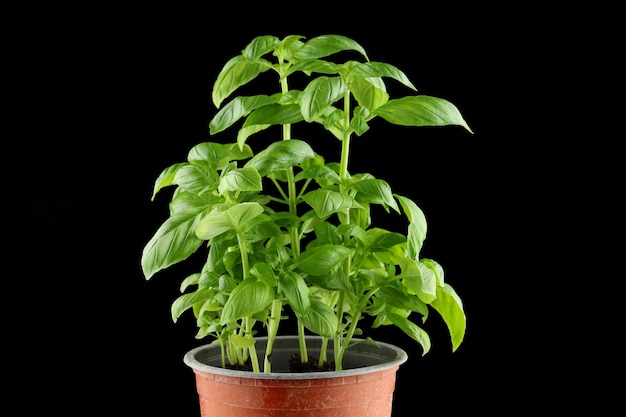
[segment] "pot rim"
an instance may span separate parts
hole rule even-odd
[[[275,372],[267,373],[227,369],[220,366],[210,365],[198,359],[199,355],[207,350],[219,350],[219,345],[215,343],[204,344],[188,351],[183,358],[184,363],[195,371],[197,371],[225,376],[244,378],[283,380],[312,379],[335,378],[367,374],[397,368],[409,359],[406,351],[399,347],[388,343],[376,341],[381,350],[373,351],[379,348],[365,341],[365,339],[353,338],[354,342],[364,342],[349,348],[345,355],[358,356],[362,355],[370,357],[375,356],[380,363],[344,369],[339,371],[293,372]],[[278,336],[275,341],[297,342],[299,336]],[[320,336],[306,336],[306,341],[320,341]],[[267,341],[267,337],[256,337],[257,343]],[[332,338],[329,342],[329,351],[332,351]]]

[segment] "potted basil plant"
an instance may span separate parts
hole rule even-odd
[[[434,311],[439,314],[448,328],[453,351],[463,342],[467,322],[460,297],[446,280],[438,261],[419,257],[428,229],[424,213],[411,198],[393,192],[389,183],[366,172],[350,172],[352,139],[356,136],[364,136],[359,141],[368,142],[369,123],[376,117],[398,126],[461,126],[472,131],[454,104],[442,98],[420,95],[404,73],[394,65],[371,60],[360,43],[341,35],[322,35],[308,39],[294,34],[283,38],[267,35],[256,37],[237,55],[226,61],[212,88],[212,100],[219,112],[209,121],[210,135],[215,135],[217,141],[204,141],[190,148],[186,160],[165,168],[155,181],[152,198],[164,188],[172,188],[169,215],[143,248],[141,264],[146,279],[200,251],[203,262],[196,272],[182,279],[180,295],[171,304],[172,319],[175,321],[184,313],[194,314],[198,329],[196,338],[211,341],[185,355],[185,362],[195,370],[199,392],[207,383],[212,391],[219,375],[239,381],[242,374],[265,378],[265,385],[281,385],[284,380],[310,377],[317,381],[346,371],[348,376],[372,366],[389,377],[389,395],[382,397],[379,415],[389,416],[396,367],[407,359],[406,352],[383,342],[373,341],[360,325],[369,316],[371,326],[395,326],[420,345],[423,355],[431,349],[429,334],[417,323]],[[209,395],[199,394],[203,415],[234,415],[241,412],[242,405],[235,406],[220,393],[220,400]],[[406,230],[388,230],[376,225],[371,209],[380,205],[390,215],[402,216],[406,221]],[[265,72],[275,73],[275,92],[254,95],[234,95],[242,87],[256,80],[265,92],[266,84],[257,80]],[[284,392],[273,396],[273,402],[256,403],[271,394],[251,393],[250,408],[280,410],[288,396]],[[294,125],[319,124],[328,138],[292,135]],[[370,413],[379,388],[359,388],[362,395],[350,394]],[[310,416],[330,412],[328,407],[345,408],[350,399],[328,406],[319,404],[302,406]],[[313,146],[321,141],[339,141],[336,155],[324,155]],[[398,82],[411,94],[393,99],[387,91],[386,82]],[[334,62],[330,58],[355,54],[359,59]],[[285,321],[292,322],[290,335],[281,334]],[[268,384],[267,379],[277,374],[281,384]],[[373,155],[377,146],[385,145],[369,142]],[[358,410],[345,411],[346,415],[361,415]],[[362,350],[367,359],[355,359]],[[334,383],[324,382],[325,390]]]

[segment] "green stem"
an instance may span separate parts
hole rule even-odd
[[[320,352],[318,363],[318,368],[322,368],[324,364],[327,360],[327,353],[328,343],[329,339],[326,337],[322,337]]]
[[[342,183],[340,187],[342,193],[346,193],[345,187],[342,180],[347,180],[348,171],[348,167],[350,147],[350,93],[351,92],[347,91],[344,97],[344,125],[342,143],[340,165],[340,169],[339,173]]]
[[[244,281],[249,275],[249,262],[247,248],[245,241],[245,237],[241,233],[237,233],[238,243],[240,250],[242,264],[243,276]]]
[[[249,278],[249,268],[250,270],[247,248],[243,234],[237,233],[238,242],[240,250],[242,265],[243,280]],[[253,372],[260,372],[260,367],[255,345],[254,344],[247,349],[247,353],[244,349],[239,356],[239,360],[241,364],[245,363],[248,354],[252,364]],[[244,336],[248,334],[252,334],[254,320],[250,317],[246,317],[243,323],[242,322],[241,336]],[[241,351],[241,348],[236,350]]]
[[[297,216],[297,193],[293,168],[291,166],[287,171],[288,201],[290,214]],[[304,326],[302,322],[298,318],[298,330],[300,353],[302,363],[308,363],[308,354],[307,350]],[[289,229],[291,243],[292,255],[294,259],[300,255],[301,251],[298,227],[291,226]],[[284,94],[289,91],[287,77],[281,72],[280,77],[281,92]],[[291,124],[283,124],[283,140],[291,140]],[[283,64],[282,58],[279,57],[279,64]]]
[[[231,340],[230,341],[229,339],[229,344],[232,348],[232,352],[234,359],[234,363],[242,365],[245,363],[244,350],[234,345]],[[230,335],[229,338],[230,339]]]
[[[297,195],[295,182],[293,169],[291,166],[287,171],[288,196],[289,206],[289,211],[293,216],[297,215],[297,208],[296,197]],[[289,228],[293,257],[296,258],[300,255],[301,248],[300,247],[299,233],[297,227],[290,226]]]
[[[253,370],[253,372],[260,372],[259,360],[256,351],[256,347],[254,343],[248,349]],[[253,320],[251,317],[246,317],[246,334],[252,334]]]
[[[293,168],[292,166],[287,169],[287,175],[288,197],[289,212],[295,216],[297,213],[297,194]],[[293,227],[289,228],[292,249],[294,258],[300,255],[300,242],[297,228]],[[283,134],[283,140],[291,140],[291,124],[285,124],[282,126]],[[289,91],[287,77],[281,75],[280,83],[281,87],[281,92],[284,94]]]
[[[225,368],[226,366],[226,351],[224,343],[221,338],[221,334],[220,336],[219,343],[220,347],[221,357],[222,368]]]
[[[271,356],[273,348],[273,345],[277,336],[282,309],[282,299],[274,299],[272,303],[271,314],[269,319],[268,330],[268,340],[265,353],[264,368],[264,373],[271,373]]]
[[[299,318],[298,321],[298,332],[300,349],[301,363],[308,363],[308,354],[306,344],[305,332],[305,328],[301,320]]]
[[[339,321],[337,330],[334,336],[334,351],[333,353],[335,366],[335,370],[338,371],[342,370],[342,358],[341,353],[343,341],[343,325],[342,325],[344,313],[343,312],[343,307],[345,295],[343,291],[341,291],[338,298],[337,303],[337,310],[336,314]]]
[[[342,341],[342,346],[338,349],[335,350],[335,354],[336,366],[335,370],[342,370],[343,358],[345,353],[349,346],[351,340],[357,327],[357,325],[360,319],[360,312],[357,312],[354,316],[351,322],[348,330]]]
[[[340,167],[339,175],[341,180],[340,191],[343,195],[347,193],[345,182],[348,177],[348,166],[350,147],[350,92],[346,91],[344,98],[344,125],[341,152]],[[344,345],[345,343],[342,324],[344,315],[343,307],[345,295],[341,291],[337,305],[337,316],[339,323],[337,331],[334,338],[334,352],[335,370],[342,370],[343,353],[345,350]],[[348,256],[343,266],[345,272],[345,276],[349,279],[349,275],[351,268],[351,257]],[[346,209],[344,213],[344,218],[343,222],[350,225],[350,210]],[[343,239],[348,240],[350,237],[346,234]]]
[[[270,179],[275,186],[279,194],[281,195],[282,199],[272,196],[267,196],[270,200],[282,203],[287,203],[288,205],[289,200],[288,196],[285,194],[281,186],[278,181],[274,178]]]

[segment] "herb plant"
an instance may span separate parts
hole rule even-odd
[[[335,370],[341,370],[344,353],[354,341],[353,336],[364,333],[358,326],[364,316],[372,316],[372,326],[394,325],[421,345],[424,355],[430,350],[430,336],[416,322],[414,315],[425,321],[431,309],[440,314],[448,329],[454,351],[464,339],[466,320],[461,299],[445,280],[442,266],[432,259],[419,258],[428,229],[424,213],[411,198],[393,193],[389,183],[368,173],[349,172],[351,138],[368,133],[368,123],[376,117],[400,126],[435,126],[458,125],[472,132],[455,105],[441,98],[415,94],[417,90],[401,70],[390,64],[370,60],[362,46],[352,39],[335,34],[309,38],[293,35],[280,39],[274,36],[257,36],[240,53],[226,62],[213,85],[212,101],[219,110],[209,123],[210,134],[225,137],[225,132],[237,124],[231,140],[199,143],[188,152],[187,161],[168,166],[155,181],[152,200],[161,189],[174,186],[168,217],[144,247],[141,263],[146,280],[163,269],[185,260],[198,251],[206,251],[206,260],[198,272],[184,278],[170,311],[175,322],[187,309],[192,311],[198,324],[197,338],[212,337],[222,348],[222,366],[242,366],[248,362],[255,372],[271,372],[271,353],[282,320],[295,320],[299,337],[301,362],[309,362],[305,337],[308,332],[322,336],[323,346],[318,364],[333,363]],[[340,153],[333,158],[316,153],[308,139],[292,137],[292,126],[303,123],[319,124],[328,134],[328,140],[340,140]],[[405,217],[407,228],[403,233],[374,226],[370,209],[375,204]],[[276,93],[232,97],[234,92],[269,70],[276,74]],[[253,135],[274,127],[276,140],[261,149],[254,149]],[[384,79],[402,84],[412,95],[391,99]],[[257,334],[266,334],[269,340],[262,359],[258,357],[254,345]],[[361,59],[335,63],[327,57],[354,54]],[[306,80],[301,90],[289,86],[295,74]],[[333,339],[333,358],[328,358],[328,341]]]

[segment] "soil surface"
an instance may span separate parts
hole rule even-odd
[[[311,372],[330,371],[334,371],[334,363],[326,361],[320,367],[318,363],[319,362],[318,358],[313,357],[309,357],[308,362],[302,364],[301,358],[299,354],[292,354],[289,361],[289,368],[290,372]]]
[[[325,361],[320,367],[319,363],[319,359],[314,357],[309,357],[309,361],[305,363],[302,362],[299,354],[295,353],[291,355],[289,362],[289,372],[297,373],[310,372],[335,371],[334,362]],[[245,364],[228,364],[226,369],[246,371],[252,371],[252,367],[249,359]]]

